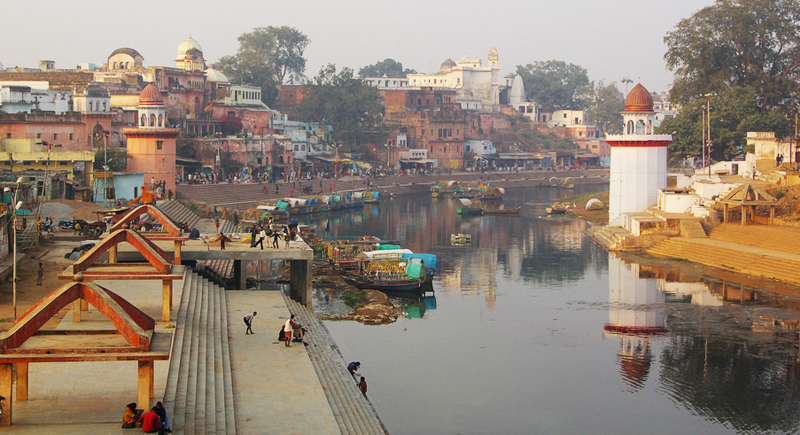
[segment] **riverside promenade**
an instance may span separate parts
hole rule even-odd
[[[295,434],[385,434],[382,426],[368,401],[362,396],[325,328],[310,311],[276,291],[225,291],[187,269],[182,280],[175,283],[174,303],[179,309],[173,311],[169,322],[157,322],[156,330],[175,333],[170,361],[157,361],[155,365],[154,396],[150,404],[139,404],[140,409],[162,400],[171,416],[173,431],[177,434]],[[137,401],[137,365],[135,361],[117,362],[41,363],[29,365],[29,400],[13,402],[14,425],[2,428],[5,434],[38,434],[135,433],[140,430],[121,429],[121,418],[127,403]],[[131,302],[153,318],[160,318],[161,284],[153,281],[96,281]],[[277,333],[291,312],[308,329],[307,346],[297,342],[289,349],[277,340]],[[109,321],[91,307],[82,317],[80,325],[73,324],[71,315],[64,315],[55,326],[57,330],[110,328]],[[244,313],[258,311],[253,325],[254,335],[245,335]]]

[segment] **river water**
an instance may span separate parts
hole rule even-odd
[[[368,396],[391,434],[648,434],[800,433],[800,367],[798,363],[797,304],[789,300],[775,300],[754,289],[624,261],[604,251],[584,235],[586,223],[563,217],[547,217],[545,207],[565,192],[549,188],[507,189],[505,207],[523,206],[521,216],[457,217],[455,201],[449,198],[433,199],[426,195],[395,198],[359,211],[336,214],[316,220],[319,236],[372,235],[395,241],[414,251],[439,255],[433,296],[407,302],[404,316],[391,325],[369,326],[350,321],[325,322],[347,361],[359,361],[369,387]],[[315,289],[314,310],[324,311],[341,303]],[[471,246],[451,246],[450,236],[459,232],[472,235]]]

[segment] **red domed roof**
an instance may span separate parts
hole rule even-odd
[[[651,95],[641,84],[637,84],[630,92],[627,96],[624,103],[624,112],[653,112],[653,100]]]
[[[139,106],[164,106],[164,98],[160,92],[153,83],[149,83],[144,89],[140,95],[139,100]]]

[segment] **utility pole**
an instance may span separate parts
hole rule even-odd
[[[707,132],[708,138],[707,142],[708,146],[708,176],[711,177],[711,146],[710,123],[710,96],[716,96],[716,93],[708,93],[704,95],[707,99],[707,111],[706,109],[708,115],[706,120],[707,124]]]

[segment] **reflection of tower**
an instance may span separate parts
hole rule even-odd
[[[647,336],[666,332],[664,311],[652,308],[656,304],[663,304],[665,297],[659,290],[657,279],[639,279],[639,265],[635,263],[627,264],[609,253],[609,321],[604,328],[606,334],[618,336],[620,341],[620,370],[622,378],[630,387],[638,389],[644,385],[652,362],[651,346]]]
[[[672,140],[671,135],[654,135],[655,114],[651,95],[640,83],[626,97],[623,115],[623,135],[608,135],[606,141],[610,147],[609,224],[623,227],[623,215],[642,212],[657,204],[658,189],[666,188],[667,146]]]
[[[128,139],[127,143],[128,153],[130,157],[127,168],[128,172],[143,172],[145,182],[156,181],[165,181],[166,189],[175,191],[176,139],[180,131],[176,128],[169,128],[163,97],[154,84],[150,82],[139,96],[138,126],[134,128],[125,128],[124,133]]]

